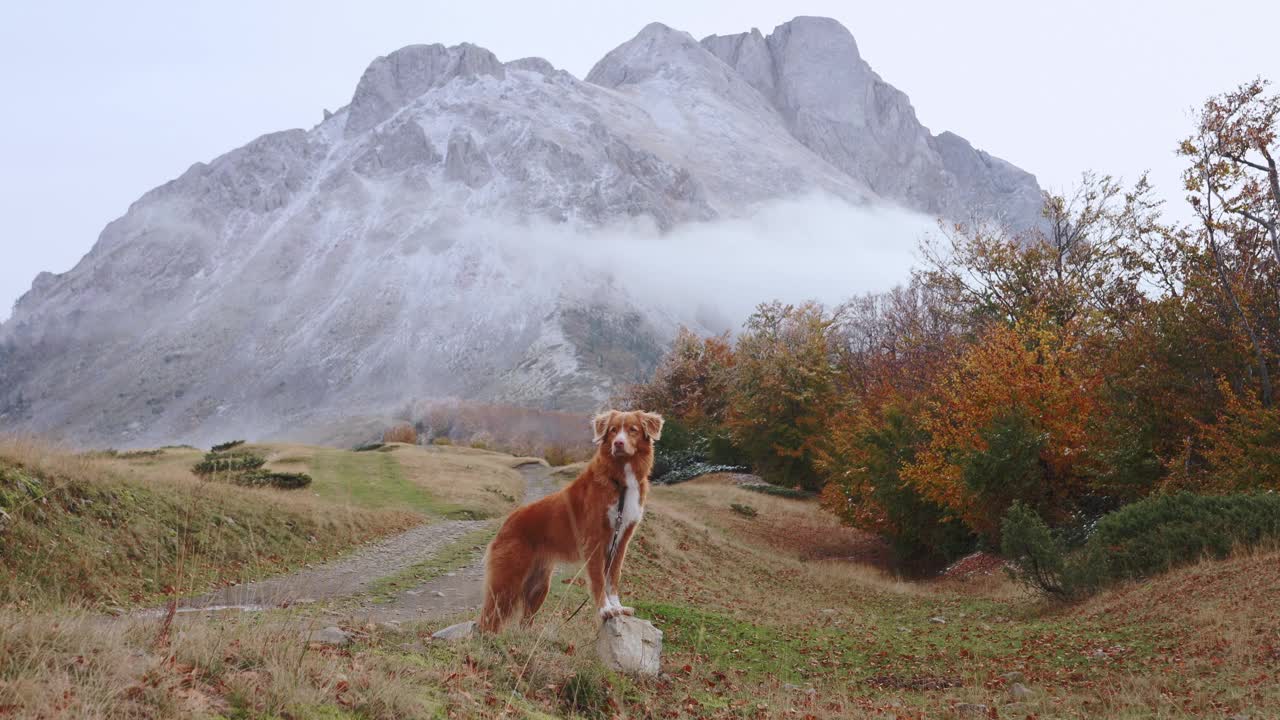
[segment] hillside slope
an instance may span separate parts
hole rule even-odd
[[[73,709],[167,717],[460,717],[939,718],[1000,717],[1110,718],[1273,717],[1280,713],[1277,608],[1268,600],[1280,591],[1280,555],[1270,552],[1188,567],[1152,581],[1107,592],[1079,608],[1048,607],[1021,594],[998,574],[961,581],[905,582],[859,560],[875,542],[838,524],[812,503],[759,495],[712,476],[684,485],[656,488],[623,578],[622,598],[664,630],[663,677],[643,682],[603,672],[594,657],[595,620],[572,611],[586,592],[572,571],[563,575],[533,627],[457,645],[429,643],[427,634],[449,621],[363,624],[316,607],[262,614],[204,617],[184,624],[179,641],[154,649],[155,621],[102,627],[66,611],[51,615],[0,613],[0,704],[16,717],[35,716],[66,689]],[[350,647],[301,649],[298,635],[320,623],[339,623],[354,636]],[[732,509],[732,504],[752,506],[754,519]]]

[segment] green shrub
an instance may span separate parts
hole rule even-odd
[[[1088,542],[1105,550],[1103,580],[1135,579],[1162,573],[1178,565],[1194,562],[1204,557],[1224,558],[1238,547],[1250,547],[1280,539],[1280,495],[1273,493],[1218,496],[1201,496],[1187,493],[1150,497],[1101,518]]]
[[[676,420],[668,420],[664,426],[661,441],[656,445],[654,463],[651,475],[655,482],[666,484],[677,484],[705,474],[719,472],[743,472],[748,469],[741,456],[727,435],[720,431],[693,430]]]
[[[754,518],[758,515],[758,511],[753,506],[731,502],[730,507],[734,512],[749,518]]]
[[[1062,580],[1065,561],[1063,548],[1037,513],[1021,502],[1014,502],[1003,519],[1001,549],[1003,554],[1014,566],[1010,571],[1011,576],[1028,586],[1051,595],[1066,596]]]
[[[239,474],[233,477],[233,482],[241,485],[255,487],[274,487],[280,489],[297,489],[305,487],[311,483],[312,479],[307,473],[281,472],[259,469]]]
[[[118,452],[114,456],[123,459],[140,459],[157,457],[163,454],[163,449],[152,449],[148,450],[138,450]]]
[[[385,444],[381,442],[370,442],[372,443],[367,443],[357,446],[353,449],[356,452],[360,452],[375,451],[383,448]]]
[[[1147,498],[1102,517],[1092,529],[1084,546],[1064,555],[1062,542],[1053,535],[1035,513],[1019,503],[1006,515],[1003,525],[1004,553],[1019,566],[1014,574],[1043,592],[1063,597],[1083,597],[1117,581],[1147,578],[1206,557],[1226,558],[1233,550],[1280,542],[1280,495],[1273,493],[1209,496],[1181,493]]]
[[[763,482],[752,482],[739,485],[737,486],[743,489],[768,495],[790,499],[800,499],[798,500],[810,499],[816,496],[816,493],[800,489],[784,487],[770,484]]]
[[[212,446],[211,451],[215,453],[225,452],[239,446],[244,444],[245,440],[234,440]]]
[[[215,474],[244,472],[261,468],[265,463],[265,458],[246,451],[236,451],[238,452],[225,453],[211,452],[206,454],[203,459],[192,468],[193,473],[201,476]]]

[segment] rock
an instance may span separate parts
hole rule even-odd
[[[617,616],[605,621],[598,636],[597,653],[606,666],[616,671],[653,676],[659,674],[662,648],[662,632],[646,620],[630,616]]]
[[[435,597],[445,597],[445,594],[441,591],[433,591],[432,595]]]
[[[466,621],[442,629],[432,634],[432,640],[449,641],[455,641],[470,638],[475,634],[477,624],[476,621]]]
[[[459,181],[474,189],[487,184],[493,175],[493,170],[488,158],[468,131],[456,128],[449,139],[445,161],[445,179]]]
[[[307,639],[308,642],[339,646],[345,646],[350,644],[352,640],[352,634],[335,626],[330,626],[317,631],[311,632]]]
[[[959,715],[980,716],[986,716],[988,713],[988,706],[984,704],[966,703],[960,703],[955,706],[955,710]]]
[[[946,624],[948,620],[941,616],[937,616],[930,618],[930,623],[941,624]]]
[[[1009,694],[1018,700],[1024,700],[1030,698],[1036,693],[1019,682],[1014,682],[1009,688]]]
[[[1024,677],[1022,673],[1017,671],[1012,671],[999,676],[1008,683],[1020,683],[1024,681]]]

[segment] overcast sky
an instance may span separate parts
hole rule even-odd
[[[1087,168],[1131,178],[1149,168],[1162,194],[1180,204],[1175,143],[1189,131],[1189,109],[1207,97],[1260,74],[1280,82],[1280,2],[1086,1],[1049,3],[940,0],[936,2],[793,2],[683,0],[534,2],[387,0],[272,0],[6,2],[0,17],[0,213],[0,320],[39,270],[67,271],[90,249],[101,229],[149,189],[266,132],[315,125],[323,111],[345,105],[369,60],[407,44],[471,42],[491,49],[503,61],[536,54],[582,78],[597,59],[655,19],[700,37],[759,28],[764,32],[798,14],[834,16],[854,33],[863,56],[883,78],[909,95],[921,121],[935,133],[948,129],[1037,175],[1043,187],[1062,190]]]

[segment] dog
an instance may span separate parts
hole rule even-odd
[[[660,439],[664,420],[658,413],[611,410],[597,415],[590,424],[597,450],[588,466],[573,482],[559,491],[511,512],[488,547],[484,602],[479,622],[480,632],[497,632],[519,614],[527,625],[542,605],[549,590],[552,571],[557,563],[585,561],[591,593],[601,622],[619,615],[633,615],[634,610],[621,604],[618,593],[621,574],[629,541],[643,516],[654,455],[654,444]]]

